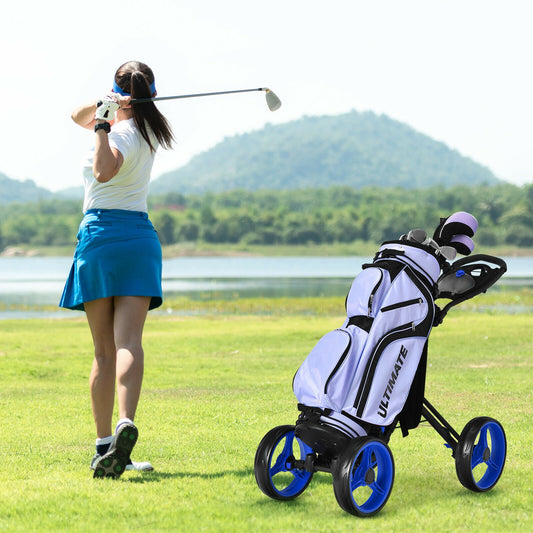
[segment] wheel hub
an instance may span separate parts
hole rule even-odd
[[[375,473],[373,469],[371,468],[369,469],[368,469],[365,475],[365,484],[367,485],[371,485],[375,480]]]
[[[489,448],[485,448],[485,449],[483,453],[483,461],[486,462],[490,459],[491,455],[491,452]]]
[[[291,455],[286,459],[285,464],[285,470],[288,471],[292,470],[294,467],[295,459],[293,455]]]

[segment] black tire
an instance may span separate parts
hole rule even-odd
[[[386,503],[392,490],[395,470],[393,456],[387,444],[377,438],[361,437],[353,440],[339,457],[333,470],[333,481],[335,496],[340,507],[347,512],[357,516],[364,517],[370,516],[380,511]]]
[[[484,492],[493,488],[498,481],[502,473],[506,458],[506,437],[503,427],[497,420],[487,417],[477,417],[468,422],[461,433],[455,455],[456,472],[459,480],[463,486],[472,491],[479,492]]]
[[[294,467],[294,459],[304,461],[308,453],[313,453],[310,447],[294,436],[294,425],[285,425],[276,427],[269,431],[260,442],[255,456],[254,471],[257,484],[263,493],[276,500],[291,500],[300,495],[307,487],[312,479],[313,473],[301,468]]]

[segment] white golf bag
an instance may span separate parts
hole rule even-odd
[[[418,243],[406,241],[392,241],[381,246],[372,264],[364,265],[362,271],[355,277],[346,300],[347,317],[342,327],[328,333],[321,338],[298,369],[293,382],[293,390],[301,408],[313,408],[320,416],[320,422],[333,427],[353,438],[367,434],[369,425],[383,427],[394,423],[406,403],[413,381],[426,347],[427,339],[433,326],[435,312],[434,291],[441,268],[436,250]],[[425,357],[423,361],[425,377]]]

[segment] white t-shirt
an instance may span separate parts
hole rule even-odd
[[[148,187],[155,154],[151,152],[150,148],[135,125],[133,119],[123,120],[113,125],[108,136],[110,146],[116,149],[122,154],[124,161],[118,173],[112,179],[105,183],[98,182],[93,174],[94,147],[87,158],[83,168],[83,174],[85,189],[83,212],[92,209],[120,209],[125,210],[147,212],[147,203]],[[154,135],[148,129],[152,145],[157,149],[158,143]]]

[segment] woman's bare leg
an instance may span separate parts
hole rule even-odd
[[[142,346],[142,333],[150,301],[150,297],[132,297],[131,296],[98,299],[84,304],[94,344],[94,359],[90,377],[90,387],[92,406],[96,429],[97,437],[102,438],[112,435],[112,420],[114,404],[115,386],[116,381],[119,410],[119,418],[134,419],[141,391],[144,367],[144,354]]]
[[[86,313],[94,343],[94,359],[89,381],[93,414],[96,427],[97,437],[102,438],[112,435],[112,419],[114,403],[116,371],[116,350],[114,338],[114,306],[112,298],[104,298],[84,303]]]
[[[144,354],[142,344],[142,333],[150,302],[150,297],[123,296],[124,297],[114,297],[114,342],[116,349],[116,370],[117,392],[120,419],[127,418],[133,421],[135,416],[141,390],[144,368]]]

